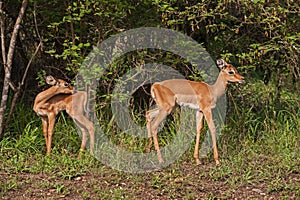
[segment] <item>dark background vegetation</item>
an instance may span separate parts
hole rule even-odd
[[[214,1],[134,0],[130,1],[106,0],[69,1],[65,0],[30,0],[28,4],[17,36],[15,52],[13,60],[11,81],[15,86],[21,82],[29,60],[35,55],[28,72],[10,122],[2,134],[0,145],[0,197],[15,198],[97,198],[138,198],[157,199],[172,198],[176,199],[227,198],[264,198],[279,197],[296,199],[300,194],[299,158],[300,106],[299,98],[300,76],[299,56],[300,52],[300,11],[299,2],[295,0],[244,0],[234,1],[230,0]],[[228,108],[225,129],[218,143],[222,165],[218,168],[213,167],[211,156],[205,166],[198,167],[194,166],[191,150],[170,168],[152,174],[130,175],[107,168],[89,156],[79,161],[74,156],[79,148],[79,140],[72,123],[66,115],[59,116],[53,143],[53,156],[44,158],[45,151],[40,119],[32,112],[33,101],[36,94],[46,88],[41,75],[49,74],[72,82],[82,62],[92,48],[111,36],[127,30],[140,27],[162,27],[178,31],[189,36],[201,44],[214,59],[221,56],[234,65],[246,79],[246,85],[230,85],[227,92]],[[112,118],[109,106],[114,83],[130,69],[139,67],[146,63],[163,63],[181,72],[187,79],[199,80],[198,72],[180,58],[166,52],[145,50],[128,53],[116,61],[100,79],[97,101],[99,121],[106,125],[107,132],[112,133],[114,142],[132,148],[132,140],[118,133]],[[13,28],[21,5],[18,0],[6,0],[2,6],[5,13],[0,16],[4,22],[5,46],[8,47]],[[146,86],[146,90],[138,90],[135,95],[137,100],[132,101],[136,120],[144,124],[144,114],[151,100]],[[11,108],[14,92],[11,88],[4,119],[6,119]],[[3,67],[0,67],[0,88],[3,89],[5,72]],[[5,127],[5,120],[0,126]],[[168,141],[173,138],[164,137]],[[34,53],[41,42],[40,48]]]

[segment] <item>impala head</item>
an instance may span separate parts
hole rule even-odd
[[[224,75],[227,81],[232,82],[236,82],[243,83],[244,81],[244,77],[240,75],[236,69],[233,65],[227,63],[222,59],[218,59],[217,62],[217,64],[221,71]]]
[[[72,91],[73,94],[74,90],[74,87],[72,86],[67,82],[61,79],[57,79],[50,75],[45,77],[44,78],[47,84],[54,86],[61,87],[61,88],[66,90],[63,90],[67,92],[65,93],[71,93],[67,91]]]

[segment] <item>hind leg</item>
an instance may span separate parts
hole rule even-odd
[[[155,119],[155,118],[159,113],[159,109],[157,108],[150,110],[146,112],[147,129],[148,133],[148,145],[145,151],[147,153],[148,153],[152,150],[151,149],[153,143],[153,139],[152,138],[153,136],[151,128],[152,125],[151,125]]]

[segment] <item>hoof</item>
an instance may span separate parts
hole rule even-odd
[[[150,151],[150,148],[146,148],[144,152],[146,153],[150,153],[151,149]]]
[[[90,155],[93,156],[94,156],[94,152],[91,148],[90,150]]]
[[[157,158],[159,159],[158,160],[159,164],[163,164],[164,162],[164,161],[161,156]]]
[[[196,159],[196,165],[199,165],[197,166],[202,165],[201,161],[198,159]]]

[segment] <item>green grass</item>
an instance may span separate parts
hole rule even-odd
[[[112,169],[88,154],[86,152],[81,159],[77,158],[80,142],[80,138],[72,121],[65,115],[60,115],[55,130],[53,140],[51,156],[45,156],[45,145],[41,127],[41,121],[34,113],[21,106],[18,107],[20,117],[16,116],[8,132],[0,143],[0,197],[4,199],[9,198],[15,199],[30,198],[44,198],[48,199],[65,198],[88,199],[217,199],[260,199],[264,198],[297,199],[300,195],[300,161],[299,157],[300,149],[300,110],[297,96],[283,96],[278,108],[270,101],[265,107],[255,99],[247,100],[249,96],[238,96],[232,99],[229,93],[230,106],[225,123],[226,125],[218,142],[218,146],[221,165],[216,168],[211,153],[203,161],[203,165],[195,166],[193,156],[193,146],[171,165],[158,171],[137,174],[124,172]],[[134,138],[119,130],[114,122],[114,118],[109,118],[107,123],[102,123],[106,134],[114,144],[133,152],[143,152],[147,143],[146,139]],[[169,120],[159,137],[161,146],[168,145],[176,136],[176,128],[179,124],[170,122],[179,117],[175,114]],[[113,160],[117,165],[127,159],[116,153]],[[264,103],[267,95],[263,92],[258,94]],[[195,128],[191,127],[189,135],[195,135]],[[246,89],[251,92],[252,88],[250,84]]]

